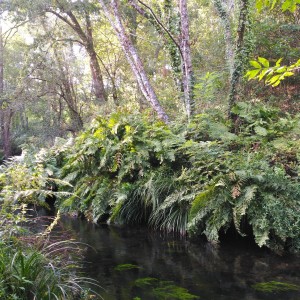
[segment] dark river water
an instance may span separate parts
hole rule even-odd
[[[266,299],[275,300],[300,300],[300,258],[293,256],[278,256],[267,251],[249,245],[232,242],[218,247],[214,247],[208,243],[192,243],[174,236],[150,231],[146,229],[121,228],[103,225],[97,226],[77,219],[65,218],[63,222],[64,230],[68,230],[76,240],[91,245],[84,253],[84,261],[83,269],[87,276],[97,279],[102,288],[96,291],[105,299],[127,300],[182,299],[225,300],[262,300]],[[268,285],[259,285],[267,282],[273,282]],[[261,287],[268,290],[261,291]]]

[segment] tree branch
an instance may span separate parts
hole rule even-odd
[[[183,54],[180,46],[176,40],[175,39],[170,32],[159,19],[154,12],[151,7],[150,7],[146,4],[140,0],[137,0],[137,1],[148,9],[151,13],[151,14],[159,26],[166,32],[169,37],[174,43],[178,49],[183,60]],[[136,4],[134,4],[134,0],[129,0],[130,3],[132,3],[132,6],[135,8],[139,6]],[[146,12],[141,8],[139,9],[144,12],[140,14],[142,14],[144,17]],[[137,11],[140,13],[140,12],[138,9]]]

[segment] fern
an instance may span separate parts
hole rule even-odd
[[[144,224],[160,230],[203,235],[211,242],[218,242],[220,233],[232,226],[240,235],[244,235],[241,225],[242,221],[252,226],[254,238],[259,246],[266,246],[279,252],[288,248],[292,251],[299,249],[300,237],[297,228],[299,224],[299,188],[299,129],[299,120],[288,115],[279,115],[277,110],[261,105],[251,105],[247,103],[238,103],[233,111],[238,115],[239,127],[234,135],[231,131],[230,125],[219,113],[203,114],[196,116],[187,127],[182,125],[172,128],[160,122],[151,122],[143,115],[133,115],[127,112],[113,114],[105,118],[97,118],[86,131],[77,138],[73,147],[64,152],[65,158],[60,178],[70,181],[71,186],[66,186],[65,191],[74,193],[70,197],[62,199],[61,203],[81,211],[95,222],[110,215],[109,221],[121,224]],[[45,174],[56,172],[54,168],[45,167]],[[5,184],[0,175],[0,185]]]

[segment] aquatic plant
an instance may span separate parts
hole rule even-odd
[[[152,291],[154,296],[158,299],[164,299],[168,300],[169,299],[184,300],[188,300],[199,299],[199,297],[188,292],[188,290],[184,288],[177,286],[173,283],[169,281],[164,281],[160,282],[159,287],[154,288]]]
[[[257,283],[251,286],[254,288],[254,289],[260,292],[267,293],[272,293],[290,291],[298,291],[300,290],[300,286],[294,284],[282,282],[274,281],[268,281],[270,282],[265,282]]]
[[[154,299],[164,299],[169,300],[167,299],[180,300],[186,300],[199,299],[199,297],[190,293],[187,289],[181,287],[174,284],[174,282],[170,281],[160,281],[159,279],[150,277],[146,277],[144,278],[140,278],[136,280],[135,279],[134,285],[144,290],[145,290],[150,297]]]
[[[119,271],[123,271],[135,269],[140,269],[140,267],[136,265],[132,264],[121,264],[117,265],[114,269],[114,270]]]
[[[139,278],[136,280],[135,281],[134,285],[138,287],[142,287],[141,288],[153,285],[159,281],[157,278],[150,277],[147,277],[143,278]]]

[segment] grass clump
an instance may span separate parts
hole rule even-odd
[[[32,233],[30,229],[32,226],[37,227],[37,218],[33,220],[33,225],[30,225],[32,220],[27,217],[27,213],[26,205],[18,206],[17,204],[13,206],[6,201],[2,206],[0,210],[0,234],[1,238],[0,247],[0,299],[7,300],[36,300],[47,300],[51,299],[58,300],[81,300],[88,299],[94,293],[87,288],[97,285],[95,281],[91,279],[79,276],[79,268],[76,263],[79,259],[81,252],[81,248],[79,244],[68,240],[57,240],[51,235],[51,231],[59,219],[59,214],[52,221],[47,228],[40,232]]]

